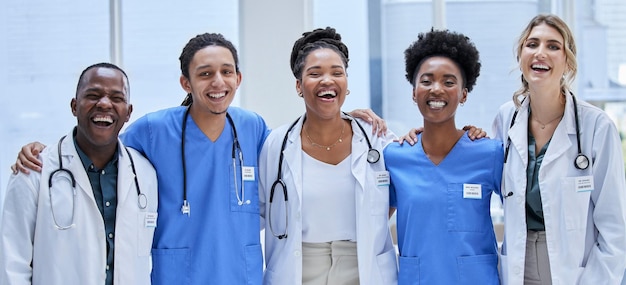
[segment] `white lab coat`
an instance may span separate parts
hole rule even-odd
[[[106,275],[106,237],[104,223],[95,201],[90,183],[70,133],[61,143],[63,166],[72,172],[76,181],[76,188],[74,226],[66,230],[57,230],[51,213],[49,193],[52,192],[56,219],[61,227],[71,224],[72,210],[72,197],[66,173],[54,174],[52,189],[48,187],[48,178],[51,172],[59,168],[57,143],[47,148],[40,154],[43,164],[42,173],[31,171],[29,175],[21,173],[11,176],[7,190],[3,220],[0,230],[0,284],[63,284],[100,285],[104,284]],[[150,256],[154,227],[144,227],[147,213],[156,214],[157,206],[157,185],[156,174],[151,164],[138,152],[129,148],[134,162],[141,192],[147,196],[148,203],[145,209],[138,208],[138,196],[129,158],[120,141],[118,168],[118,181],[115,237],[114,284],[119,285],[150,284],[151,263]]]
[[[371,135],[371,125],[360,121],[370,139],[372,146],[380,152],[381,158],[377,163],[371,164],[366,161],[367,157],[368,147],[363,133],[353,120],[352,155],[351,167],[353,176],[356,180],[355,193],[357,217],[357,249],[360,285],[397,284],[397,268],[396,253],[392,242],[388,225],[389,203],[388,183],[384,186],[377,186],[376,174],[386,173],[382,154],[384,146],[396,137],[390,132],[383,138]],[[300,134],[302,128],[303,118],[302,116],[289,134],[284,152],[284,160],[282,166],[283,179],[288,189],[288,238],[280,240],[273,235],[266,220],[265,227],[265,251],[266,268],[263,284],[302,284],[302,222],[301,215],[302,183],[302,152]],[[269,201],[270,189],[277,177],[280,149],[289,124],[272,131],[265,142],[259,159],[261,212],[263,218],[268,219],[270,207]],[[285,206],[282,193],[276,193],[272,205],[272,221],[275,231],[280,232],[284,231],[285,217]]]
[[[553,284],[620,284],[626,263],[626,188],[620,138],[615,126],[607,115],[599,109],[581,100],[577,100],[579,117],[582,152],[590,158],[590,166],[585,170],[575,169],[574,160],[578,152],[573,99],[568,94],[563,118],[555,130],[539,171],[539,183],[544,214],[548,252]],[[512,101],[503,105],[494,121],[494,130],[497,139],[507,142],[507,135],[511,140],[508,158],[504,166],[502,192],[504,196],[504,213],[505,237],[501,257],[501,265],[503,284],[523,284],[526,238],[525,197],[527,181],[528,147],[528,113],[529,99],[523,101],[513,127],[509,130],[515,107]],[[592,176],[594,189],[589,192],[580,192],[575,189],[576,177]]]

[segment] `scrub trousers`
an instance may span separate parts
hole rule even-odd
[[[526,252],[525,260],[524,283],[526,285],[551,285],[551,275],[548,252],[547,249],[546,236],[545,231],[527,231]]]
[[[302,243],[302,285],[359,285],[359,277],[357,255],[356,243],[348,241],[334,241],[323,243]]]

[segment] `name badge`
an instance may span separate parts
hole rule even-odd
[[[388,171],[382,171],[376,173],[376,182],[377,186],[389,186],[390,184],[390,176]]]
[[[155,228],[156,226],[157,218],[158,214],[155,212],[146,212],[144,218],[144,226],[147,228]]]
[[[254,167],[247,166],[243,166],[242,169],[242,176],[244,181],[255,181],[255,176]]]
[[[482,199],[482,188],[480,184],[463,184],[463,198],[468,199]]]
[[[593,176],[583,176],[579,177],[575,177],[575,187],[577,192],[586,192],[593,191],[594,189],[594,185]]]

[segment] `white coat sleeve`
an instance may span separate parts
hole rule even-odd
[[[597,230],[597,242],[593,245],[585,268],[578,284],[620,284],[626,263],[626,184],[624,176],[624,164],[619,135],[615,127],[607,116],[599,116],[593,139],[592,153],[594,184],[594,189],[591,195],[594,206],[592,216],[594,225]]]
[[[31,284],[32,274],[32,269],[31,265],[33,254],[34,234],[37,211],[39,178],[42,176],[38,173],[32,172],[28,175],[19,173],[10,177],[5,200],[3,219],[0,225],[0,284],[9,284],[14,285],[27,284]]]

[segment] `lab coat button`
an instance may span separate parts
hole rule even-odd
[[[294,253],[294,256],[299,257],[301,254],[302,253],[298,250],[297,249]]]

